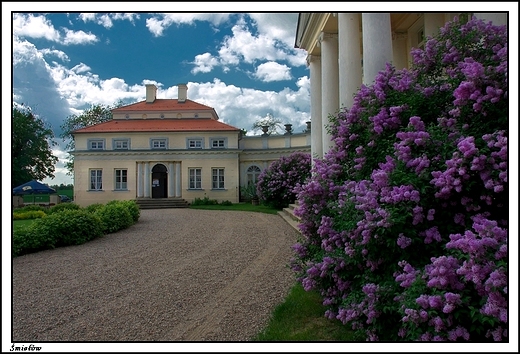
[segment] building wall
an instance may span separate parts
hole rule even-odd
[[[263,170],[271,163],[281,157],[297,151],[310,153],[310,132],[290,135],[276,135],[265,137],[242,137],[239,141],[237,132],[199,132],[195,133],[166,133],[162,134],[136,133],[90,133],[76,134],[76,148],[74,162],[74,201],[81,206],[87,206],[94,203],[105,203],[111,200],[132,200],[138,198],[151,198],[153,193],[152,169],[159,163],[167,168],[167,197],[180,197],[191,203],[196,198],[202,199],[206,197],[220,201],[228,200],[235,203],[240,201],[240,186],[246,185],[248,168],[254,165]],[[90,187],[90,171],[94,169],[102,171],[102,191],[93,191]],[[224,170],[224,189],[212,189],[212,172],[214,168]],[[127,170],[127,190],[117,190],[115,187],[115,170]],[[189,177],[190,169],[201,169],[201,189],[189,189]],[[150,149],[150,137],[167,137],[169,142],[168,148],[163,150]],[[199,137],[204,139],[204,147],[200,149],[186,149],[186,137]],[[130,146],[128,150],[114,150],[113,139],[130,138]],[[227,149],[210,149],[211,138],[227,138]],[[105,142],[104,149],[99,151],[88,149],[88,141],[100,139]]]

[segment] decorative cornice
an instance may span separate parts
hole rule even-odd
[[[407,32],[397,32],[393,31],[392,34],[392,40],[405,40],[409,37],[408,36]]]

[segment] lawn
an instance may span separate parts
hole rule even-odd
[[[255,341],[354,341],[352,331],[338,320],[330,320],[323,316],[326,309],[322,304],[322,297],[315,291],[308,292],[304,290],[301,284],[297,283],[291,290],[284,302],[276,307],[273,313],[270,321],[267,327],[252,340]]]

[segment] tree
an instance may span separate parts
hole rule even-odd
[[[119,101],[112,106],[108,106],[97,104],[98,105],[93,105],[78,115],[71,115],[67,117],[65,121],[61,126],[62,132],[60,136],[64,141],[68,141],[65,148],[69,151],[73,151],[75,147],[73,132],[79,129],[83,128],[108,121],[112,119],[112,109],[117,108],[123,105],[122,101]],[[69,175],[73,175],[73,169],[74,163],[73,156],[69,154],[68,160],[65,164]]]
[[[54,178],[55,164],[59,159],[52,154],[51,147],[57,145],[54,140],[54,134],[52,130],[46,126],[42,119],[34,115],[29,107],[17,105],[13,105],[12,112],[12,188],[32,180],[41,180],[47,177]]]
[[[267,135],[276,134],[278,133],[278,129],[282,127],[281,123],[282,123],[280,119],[276,119],[271,115],[273,114],[268,113],[265,117],[257,121],[253,124],[252,128],[255,132],[256,131],[263,128],[261,127],[267,126],[267,132],[265,132]]]

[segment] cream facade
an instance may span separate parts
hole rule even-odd
[[[257,180],[258,176],[272,161],[296,151],[310,153],[310,132],[305,133],[278,135],[251,137],[241,136],[241,129],[220,122],[214,109],[187,99],[187,85],[180,84],[178,99],[156,99],[156,88],[153,84],[146,87],[146,101],[114,109],[111,121],[80,129],[75,132],[74,171],[74,198],[76,203],[82,206],[114,200],[127,200],[165,198],[180,198],[190,202],[197,198],[206,197],[220,201],[228,200],[235,203],[241,200],[240,187]]]
[[[372,84],[378,72],[385,69],[387,61],[398,69],[409,68],[411,61],[410,49],[423,47],[425,38],[438,32],[439,28],[459,14],[455,13],[299,13],[295,47],[308,51],[307,63],[310,70],[311,92],[311,119],[312,123],[311,146],[312,157],[322,158],[331,147],[331,138],[325,128],[329,123],[329,115],[334,115],[341,109],[352,105],[354,95],[363,84]],[[475,17],[489,21],[496,25],[507,25],[507,13],[473,13]]]

